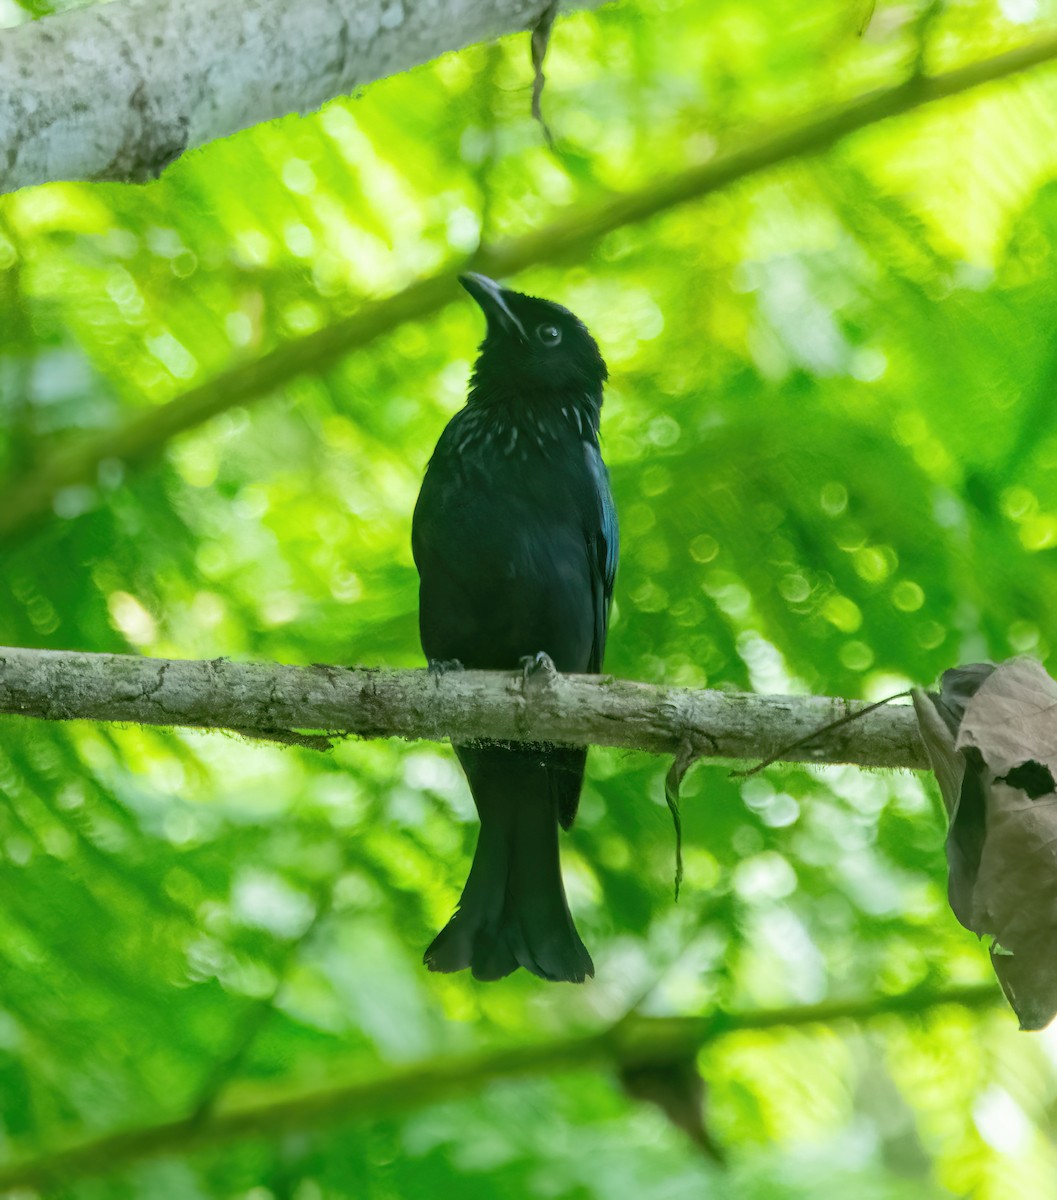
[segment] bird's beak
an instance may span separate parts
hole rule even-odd
[[[524,327],[514,314],[508,301],[510,294],[491,278],[479,273],[467,273],[458,277],[460,283],[477,302],[484,313],[490,326],[496,326],[508,333],[516,335],[524,341],[529,341]]]

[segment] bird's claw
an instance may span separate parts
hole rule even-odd
[[[465,670],[464,666],[460,660],[456,659],[443,660],[437,659],[430,659],[428,662],[428,672],[434,679],[438,679],[446,674],[454,672],[461,672]]]
[[[527,684],[538,676],[544,676],[544,681],[548,678],[557,674],[557,669],[553,661],[545,651],[540,651],[535,654],[524,656],[519,660],[522,668],[522,684]]]

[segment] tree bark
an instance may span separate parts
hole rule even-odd
[[[9,29],[0,34],[0,190],[4,192],[53,180],[150,180],[188,149],[293,111],[310,112],[328,100],[470,44],[531,27],[547,6],[546,0],[302,0],[245,0],[219,4],[214,0],[116,0]],[[600,0],[576,0],[578,8]]]
[[[451,672],[438,676],[423,670],[402,670],[157,659],[120,655],[0,648],[0,713],[52,720],[78,719],[234,730],[245,735],[326,746],[326,737],[306,738],[292,731],[310,730],[369,738],[394,737],[451,741],[500,740],[605,746],[742,761],[763,759],[862,706],[859,702],[811,696],[781,697],[662,687],[595,676],[560,675],[547,670],[528,677],[498,672]],[[784,761],[927,769],[928,763],[911,706],[883,707],[785,752]]]

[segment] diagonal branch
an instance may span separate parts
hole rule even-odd
[[[252,361],[242,362],[156,408],[135,414],[118,428],[75,441],[39,460],[30,470],[0,488],[0,544],[15,542],[50,514],[56,495],[68,486],[95,483],[101,461],[114,458],[130,466],[142,464],[160,452],[169,439],[234,406],[246,404],[305,373],[324,370],[345,355],[410,320],[421,319],[457,298],[453,275],[468,267],[498,276],[510,276],[530,266],[577,254],[608,234],[724,188],[740,180],[793,159],[822,153],[850,134],[887,119],[1028,70],[1057,58],[1057,34],[941,75],[913,79],[893,87],[870,92],[837,109],[825,110],[794,126],[758,137],[746,146],[634,192],[615,196],[599,205],[581,207],[537,232],[480,251],[469,263],[457,263],[312,334],[284,343]]]
[[[630,1016],[609,1029],[548,1042],[513,1046],[467,1056],[415,1064],[374,1079],[353,1078],[313,1092],[282,1091],[254,1103],[217,1111],[206,1122],[188,1118],[118,1133],[35,1159],[0,1168],[0,1192],[50,1188],[59,1183],[109,1173],[151,1157],[180,1154],[254,1138],[271,1138],[291,1132],[314,1131],[330,1123],[370,1120],[477,1092],[490,1082],[553,1074],[559,1071],[617,1068],[691,1057],[702,1047],[730,1034],[845,1021],[861,1022],[889,1015],[916,1015],[944,1006],[987,1008],[1001,1002],[1001,992],[990,983],[852,1001],[838,1001],[788,1009],[677,1018]]]
[[[234,730],[254,736],[292,730],[321,730],[340,735],[457,741],[494,740],[610,746],[668,755],[688,745],[694,756],[741,760],[765,757],[861,706],[858,702],[812,696],[776,697],[655,686],[605,677],[551,674],[525,685],[522,675],[497,672],[450,672],[439,677],[424,670],[397,670],[141,658],[133,656],[9,648],[0,648],[0,712],[48,720],[87,720]],[[790,749],[792,761],[922,769],[928,765],[911,706],[879,708],[854,722]]]
[[[547,6],[546,0],[386,0],[345,5],[328,0],[243,0],[238,4],[218,4],[211,0],[183,0],[177,5],[151,0],[118,0],[62,14],[0,32],[0,193],[57,180],[142,181],[156,177],[170,162],[203,143],[294,111],[307,112],[378,79],[405,71],[455,49],[534,26]],[[600,0],[576,0],[581,9]]]

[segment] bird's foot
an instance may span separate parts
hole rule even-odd
[[[463,672],[465,668],[461,661],[457,659],[442,660],[438,659],[430,659],[428,662],[428,673],[436,680],[449,673],[456,672]]]
[[[531,680],[534,685],[549,683],[552,678],[558,674],[557,669],[553,661],[547,653],[542,650],[533,655],[524,656],[519,660],[522,668],[522,679],[523,685],[528,685]]]

